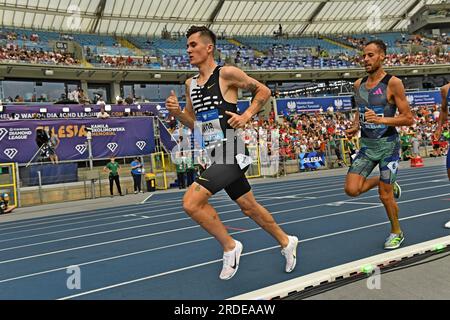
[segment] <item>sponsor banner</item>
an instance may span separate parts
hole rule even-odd
[[[247,110],[250,105],[250,101],[246,100],[242,100],[244,101],[238,101],[237,104],[237,109],[239,114],[241,114]]]
[[[442,99],[440,93],[440,91],[420,91],[416,92],[408,92],[406,93],[406,97],[411,107],[430,106],[437,104],[441,104],[442,103]]]
[[[56,104],[54,105],[8,105],[4,106],[4,112],[0,114],[0,120],[5,119],[24,120],[35,119],[37,114],[39,114],[39,118],[51,119],[86,118],[95,118],[100,111],[101,106],[97,105],[62,105]],[[110,109],[109,113],[111,117],[121,117],[126,115],[139,116],[157,115],[160,114],[164,115],[166,110],[163,103],[153,103],[151,104],[125,105],[108,105],[106,109]]]
[[[177,144],[177,142],[175,139],[165,126],[160,120],[158,120],[159,124],[160,139],[162,144],[168,152],[170,152],[174,149]]]
[[[277,109],[279,115],[286,115],[298,113],[313,112],[326,112],[329,105],[333,106],[334,111],[340,112],[349,111],[352,109],[352,96],[337,96],[333,97],[328,97],[306,98],[284,99],[277,99]]]
[[[300,153],[299,156],[299,166],[301,170],[318,168],[322,166],[325,166],[325,158],[324,154],[320,154],[316,152],[312,152],[308,153]]]
[[[89,155],[86,138],[87,128],[91,128],[92,136],[92,152],[94,158],[107,158],[113,155],[117,157],[146,155],[154,152],[154,130],[152,117],[140,118],[103,119],[81,119],[17,121],[0,122],[0,162],[9,162],[28,163],[35,156],[34,162],[41,158],[48,158],[53,149],[60,161],[71,160],[83,160],[88,159]],[[59,139],[50,138],[49,142],[42,143],[47,139],[36,133],[43,129],[51,133]],[[38,143],[42,146],[40,149]]]
[[[0,113],[0,120],[25,120],[36,119],[37,114],[39,114],[39,118],[52,119],[87,118],[95,118],[100,111],[101,106],[97,105],[65,105],[61,104],[49,105],[41,104],[43,105],[3,105],[4,111]],[[169,114],[164,102],[157,102],[153,103],[147,103],[131,105],[108,105],[107,110],[111,117],[122,117],[126,115],[137,116],[147,116],[152,115],[167,118]],[[249,106],[249,101],[238,101],[238,111],[242,114]],[[185,102],[180,101],[180,105],[183,110],[185,106]]]

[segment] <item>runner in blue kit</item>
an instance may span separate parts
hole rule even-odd
[[[442,101],[440,114],[439,117],[439,123],[437,128],[435,132],[435,140],[438,142],[441,136],[443,127],[447,124],[448,116],[448,106],[450,99],[450,82],[448,84],[442,87],[441,90]],[[450,182],[450,139],[448,139],[449,145],[447,152],[447,159],[446,164],[448,177]],[[446,228],[450,228],[450,220],[445,225]]]
[[[356,81],[354,85],[357,110],[353,126],[345,132],[349,138],[361,130],[361,147],[347,174],[345,185],[345,192],[350,196],[355,197],[377,186],[379,190],[380,199],[384,206],[391,224],[391,232],[384,244],[384,249],[397,249],[405,239],[399,223],[398,216],[399,209],[395,199],[400,197],[402,188],[395,182],[398,169],[400,142],[395,126],[411,126],[414,122],[405,94],[404,88],[401,80],[386,73],[383,69],[382,64],[386,54],[386,45],[380,40],[375,40],[367,43],[363,51],[364,65],[368,76]],[[378,164],[380,171],[380,177],[367,178]],[[398,109],[399,114],[395,115]]]
[[[220,67],[214,62],[214,54],[216,37],[212,31],[203,26],[192,26],[187,33],[187,51],[191,64],[199,68],[199,74],[186,81],[186,106],[182,112],[174,92],[166,99],[166,106],[170,113],[196,133],[199,124],[202,144],[213,164],[205,170],[188,189],[183,198],[183,207],[187,214],[203,228],[217,239],[223,248],[223,267],[219,277],[224,281],[233,277],[238,269],[240,257],[243,249],[242,243],[232,238],[218,216],[217,212],[208,202],[212,195],[223,189],[239,206],[244,214],[252,219],[279,242],[286,260],[285,271],[292,272],[296,264],[296,250],[298,243],[297,237],[287,235],[277,224],[270,213],[256,201],[246,177],[245,173],[252,161],[239,135],[240,131],[263,106],[270,97],[270,89],[247,75],[241,70],[232,66]],[[249,90],[254,97],[250,106],[244,113],[238,115],[237,108],[238,89]]]

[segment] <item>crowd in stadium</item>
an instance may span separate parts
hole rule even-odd
[[[335,39],[342,44],[350,46],[355,50],[347,50],[342,47],[342,52],[338,54],[334,48],[332,53],[323,48],[313,54],[312,48],[307,48],[288,43],[271,47],[263,51],[263,55],[257,58],[253,58],[254,52],[253,47],[247,45],[240,47],[229,44],[219,46],[220,60],[229,63],[241,63],[243,67],[260,68],[269,68],[267,61],[273,61],[273,65],[279,68],[288,67],[280,59],[308,57],[325,59],[331,63],[317,63],[305,64],[305,67],[321,68],[334,67],[348,67],[361,65],[361,58],[358,53],[364,43],[370,40],[365,37],[342,36]],[[52,52],[48,47],[48,43],[41,42],[41,38],[37,32],[29,34],[0,30],[0,60],[11,62],[22,62],[65,65],[76,65],[82,63],[70,54],[62,52]],[[387,66],[417,65],[450,63],[450,57],[448,47],[449,38],[445,37],[438,39],[425,39],[420,36],[408,36],[399,34],[397,39],[391,45],[396,51],[387,55],[385,63]],[[139,56],[100,54],[92,52],[89,46],[86,46],[85,57],[87,62],[106,67],[121,68],[134,68],[149,67],[153,61],[147,56]],[[180,57],[165,54],[161,54],[159,58],[159,66],[165,68],[184,67],[189,64]],[[403,45],[409,44],[419,46],[422,50],[412,52],[404,49],[398,49]],[[180,48],[179,55],[183,55],[184,49]],[[294,66],[299,64],[298,60],[293,62]],[[100,47],[102,43],[99,39]]]
[[[70,53],[55,52],[40,50],[33,48],[32,49],[20,48],[19,45],[13,43],[9,43],[5,46],[0,46],[0,61],[4,61],[10,63],[21,63],[44,64],[67,65],[76,65],[80,64],[80,60],[74,59]]]
[[[352,141],[347,141],[345,132],[352,124],[354,114],[348,113],[330,112],[318,113],[296,114],[283,117],[281,122],[275,122],[273,112],[268,120],[255,121],[247,125],[244,137],[247,144],[256,145],[259,139],[260,145],[266,143],[270,155],[272,148],[272,139],[278,138],[278,144],[273,145],[278,147],[280,155],[288,159],[296,159],[300,153],[316,152],[323,153],[327,152],[327,144],[329,144],[332,154],[340,154],[341,140],[344,139],[344,148],[350,155],[357,151],[357,146],[353,145]],[[413,110],[415,124],[410,127],[400,127],[399,132],[402,137],[403,160],[408,160],[413,154],[413,142],[417,138],[418,147],[423,148],[432,146],[434,150],[427,155],[432,156],[441,156],[446,154],[448,146],[445,140],[449,133],[448,126],[444,131],[441,141],[435,141],[433,134],[436,129],[439,113],[437,106],[432,108],[423,107]]]
[[[304,114],[285,117],[282,123],[276,122],[273,116],[268,120],[256,122],[249,124],[246,133],[246,141],[250,142],[269,133],[276,133],[279,137],[281,154],[289,158],[295,158],[297,153],[316,151],[324,152],[326,144],[330,142],[334,147],[335,141],[346,137],[344,131],[351,124],[350,115],[325,111],[325,113]],[[15,62],[25,62],[37,64],[77,65],[81,63],[69,53],[45,51],[37,47],[27,48],[25,43],[32,42],[40,45],[40,37],[38,33],[34,32],[28,35],[9,31],[0,33],[0,61]],[[386,56],[385,66],[418,65],[450,63],[450,56],[448,50],[448,37],[437,40],[424,39],[420,36],[411,36],[404,35],[394,41],[396,46],[407,45],[414,45],[421,46],[427,50],[416,53],[391,53]],[[429,108],[424,107],[413,111],[416,119],[416,124],[410,128],[402,128],[402,135],[415,136],[423,146],[433,144],[432,138],[439,113],[436,106]],[[85,57],[87,62],[114,68],[145,67],[152,63],[150,57],[115,56],[94,54],[88,47]],[[369,40],[364,37],[341,36],[340,40],[356,49],[354,56],[344,52],[331,58],[346,61],[353,65],[361,64],[362,59],[356,52]],[[275,58],[296,48],[288,44],[284,44],[268,48],[267,57]],[[241,56],[241,52],[253,52],[253,48],[239,49],[233,50],[233,44],[223,47],[226,53],[222,55],[225,61],[233,55]],[[77,92],[72,100],[81,103],[91,103],[85,94]],[[297,54],[311,55],[312,51],[306,48],[299,48],[293,51]],[[319,57],[331,57],[326,50],[320,50]],[[167,123],[172,130],[176,127],[176,123],[169,119]],[[122,104],[131,104],[136,100],[120,99]],[[19,96],[10,101],[21,101]],[[65,40],[74,40],[66,36]],[[236,57],[232,56],[232,61],[236,61]],[[19,39],[23,42],[19,45]],[[162,59],[163,65],[166,60]]]

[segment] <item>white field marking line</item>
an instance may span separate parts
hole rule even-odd
[[[377,203],[362,202],[358,202],[342,201],[338,201],[333,203],[327,204],[327,206],[340,206],[345,204],[349,204],[366,205],[376,205]]]
[[[138,204],[143,204],[144,203],[154,195],[155,194],[150,194],[148,197]]]
[[[10,240],[19,240],[19,239],[35,237],[59,233],[63,233],[67,231],[73,231],[77,230],[88,229],[94,227],[118,223],[122,223],[120,221],[118,222],[110,223],[70,229],[41,234],[22,237],[18,237],[13,239],[7,239],[0,242],[6,242]],[[162,224],[182,221],[185,220],[191,220],[191,217],[183,217],[185,218],[176,219],[143,225],[125,228],[110,230],[107,232],[116,232],[126,230],[129,228],[137,228],[142,227]],[[339,206],[335,204],[338,202],[330,202],[321,204],[304,207],[299,207],[295,209],[306,209],[324,206]],[[291,204],[294,202],[300,202],[306,199],[299,199],[297,200],[289,201],[278,203],[264,205],[267,206],[286,204]],[[441,187],[442,185],[437,186],[408,190],[405,190],[404,193],[419,191],[426,189]],[[324,198],[328,198],[334,196],[341,196],[343,193],[335,193],[337,194],[327,195],[317,197],[317,199]],[[227,213],[235,212],[239,212],[241,209],[235,209],[217,213],[220,215]],[[162,216],[172,215],[176,215],[180,213],[171,213],[157,216],[149,217],[147,218],[154,218]],[[376,197],[380,197],[377,195],[369,196],[357,198],[360,199],[364,199]],[[89,234],[85,235],[81,235],[76,237],[90,236]],[[139,219],[127,220],[130,221],[139,221]],[[420,183],[412,183],[408,185],[414,185]],[[351,200],[347,200],[348,203],[351,204]],[[374,205],[374,203],[367,203],[371,205]],[[223,222],[232,221],[233,220],[227,220]],[[341,190],[340,189],[334,189],[328,190]],[[57,241],[61,241],[65,239],[60,239]],[[97,233],[93,233],[95,234],[90,235],[97,235]],[[345,202],[343,201],[337,201],[340,202]],[[1,251],[5,249],[0,249]]]
[[[251,187],[255,195],[259,194],[262,191],[268,191],[272,194],[274,190],[283,190],[289,187],[298,187],[302,180],[290,180],[286,181],[277,181],[274,183],[266,183],[256,184]],[[321,177],[317,178],[316,177],[317,181],[310,181],[309,179],[307,184],[300,184],[302,188],[311,186],[315,186],[319,183],[329,185],[331,183],[341,184],[342,178],[341,176],[333,176],[329,177]],[[417,176],[418,179],[423,179],[423,173],[421,174],[416,173],[409,175],[402,175],[402,178],[415,177]],[[178,196],[177,198],[165,200],[153,200],[158,203],[162,202],[173,204],[173,201],[178,200],[179,198]],[[231,200],[226,196],[220,196],[218,197],[213,197],[212,200]],[[441,170],[433,170],[432,174],[433,173],[440,173]],[[325,179],[331,181],[320,181]],[[401,181],[409,181],[403,179]],[[274,186],[275,183],[279,186]],[[442,176],[440,174],[435,176]],[[162,206],[154,207],[159,208]],[[147,205],[150,202],[146,202]]]
[[[148,225],[154,225],[167,223],[176,222],[184,220],[191,220],[188,217],[166,221],[161,222]],[[327,204],[322,204],[313,206],[296,208],[298,209],[302,209],[321,206],[325,205],[330,206],[336,206],[335,203],[337,202],[331,202]],[[419,191],[432,188],[439,187],[441,186],[435,186],[431,187],[423,188],[403,191],[406,192]],[[290,204],[295,201],[296,202],[303,201],[303,199],[298,199],[300,200],[296,200],[282,203],[268,204],[265,206],[285,204],[289,203]],[[235,209],[219,213],[219,215],[232,212],[237,212],[241,209]],[[74,230],[87,229],[93,227],[92,225],[87,227],[83,227],[70,229],[70,232]],[[328,197],[341,195],[341,193],[330,195],[321,196],[317,198],[328,198]],[[363,197],[358,198],[358,200],[363,199],[378,197],[378,194],[373,196],[369,196]],[[62,233],[69,230],[61,230],[54,232],[49,234],[56,233]],[[37,235],[24,237],[25,238],[45,235],[47,234],[41,234]],[[410,184],[404,184],[407,185],[414,185],[419,183],[412,183]],[[165,214],[168,215],[175,215],[180,213],[174,213],[172,214]],[[348,200],[347,201],[350,205],[352,200]],[[8,241],[8,239],[1,241],[3,242]],[[157,216],[152,217],[147,218],[153,218]],[[123,229],[117,229],[120,231]],[[111,232],[115,232],[113,229]],[[77,237],[82,237],[82,235]],[[18,240],[18,238],[15,239]],[[164,215],[159,215],[162,216]],[[100,226],[102,225],[97,225]],[[87,236],[89,235],[84,235]]]
[[[73,224],[93,222],[102,219],[106,219],[119,218],[124,216],[119,214],[111,217],[106,217],[98,219],[92,219],[85,221],[85,220],[73,223],[54,225],[39,228],[22,230],[0,234],[3,236],[20,232],[26,232],[43,229],[69,225]],[[129,214],[130,212],[134,213],[142,213],[142,206],[131,209],[126,209],[125,212]],[[152,214],[153,213],[159,212],[167,210],[172,210],[177,207],[172,204],[170,208],[168,208],[157,210],[152,210]],[[38,224],[23,225],[10,228],[3,228],[9,230],[15,228],[23,228],[41,224],[42,223],[36,223]],[[232,202],[226,205],[214,206],[215,209],[231,206],[236,206],[236,202]],[[184,212],[176,213],[172,213],[165,214],[153,216],[151,217],[158,217],[172,215],[180,214],[184,214]],[[325,190],[318,190],[320,191],[304,193],[301,195],[305,195],[319,193],[323,193]],[[64,221],[80,220],[86,217],[75,217],[73,218],[69,218]],[[330,185],[326,186],[322,186],[315,188],[311,188],[308,190],[314,190],[324,188],[329,188]],[[124,208],[119,208],[114,211],[114,214],[117,214],[123,211]],[[95,214],[96,216],[101,215],[110,215],[113,213],[105,213],[101,214]],[[338,188],[334,189],[328,189],[327,191],[335,190],[339,190],[342,188]],[[44,222],[43,224],[48,224],[52,222]],[[336,184],[337,186],[342,184]],[[292,192],[291,190],[286,192]],[[272,203],[267,205],[273,205]],[[60,220],[56,222],[61,222]],[[0,229],[0,231],[4,229]]]
[[[27,232],[36,230],[40,230],[48,228],[53,228],[68,225],[80,223],[85,223],[92,222],[105,219],[110,219],[121,218],[115,215],[114,216],[97,219],[90,219],[87,221],[82,221],[74,223],[62,224],[39,228],[23,230],[16,231],[14,232],[2,233],[2,236],[12,234],[19,232]],[[22,225],[13,227],[3,228],[8,230],[44,224],[48,224],[51,222],[44,222],[27,225]],[[100,214],[94,212],[95,216],[107,216],[121,212],[125,208],[118,208],[119,211],[114,211],[110,210],[106,213]],[[81,217],[77,215],[77,217],[70,218],[58,220],[58,222],[78,220],[83,220],[86,216]],[[142,207],[136,207],[133,209],[127,209],[126,212],[142,213]],[[304,196],[306,195],[318,193],[322,193],[322,191],[315,192],[301,193],[303,199],[307,199],[309,198]],[[216,209],[219,208],[236,205],[232,202],[226,205],[215,206]],[[153,210],[152,213],[154,213],[166,210],[173,210],[173,204],[170,208],[158,210]],[[183,214],[183,212],[179,213],[169,213],[165,215],[170,215]],[[290,191],[276,193],[278,194],[289,193],[294,190],[288,190]],[[316,188],[311,188],[308,190],[314,190],[323,188],[321,186]],[[341,189],[339,188],[335,189],[329,189],[326,191],[333,191]],[[404,179],[404,181],[416,180],[414,179]],[[151,216],[154,217],[159,217],[164,215]],[[407,186],[413,184],[401,184]],[[329,185],[323,187],[327,188],[331,186]],[[91,212],[89,215],[90,216],[94,215]],[[309,199],[314,199],[314,197],[310,197]],[[340,183],[335,185],[341,185]],[[294,197],[297,195],[293,195]],[[0,229],[0,231],[4,229]]]
[[[116,211],[109,208],[100,208],[93,211],[73,213],[78,215],[75,217],[67,218],[67,216],[56,216],[44,218],[39,218],[38,223],[30,224],[25,224],[30,222],[28,221],[23,221],[15,222],[13,227],[10,222],[6,228],[0,228],[0,230],[9,230],[15,228],[35,225],[59,221],[82,219],[83,217],[88,216],[103,214],[111,214]],[[263,183],[258,185],[268,186],[267,190],[270,190],[270,194],[274,194],[273,193],[274,188],[279,188],[284,189],[288,186],[292,184],[296,186],[303,180],[290,180],[286,181],[278,181],[274,184],[281,184],[279,187],[273,187],[274,183]],[[313,186],[317,185],[320,181],[329,177],[318,177],[320,178],[310,179],[308,184],[303,184],[302,187]],[[423,172],[420,173],[416,172],[418,174],[406,175],[401,175],[402,181],[407,181],[413,179],[404,180],[403,177],[418,176],[422,179],[423,177]],[[131,203],[132,208],[138,209],[137,205]],[[254,192],[256,196],[260,192],[255,188]],[[332,180],[341,181],[341,176]],[[153,205],[150,207],[154,209],[160,208]],[[432,170],[439,173],[443,170]],[[17,225],[21,223],[26,223],[23,225]],[[434,176],[443,176],[441,174]],[[118,210],[122,211],[123,207]],[[169,201],[173,204],[173,200]],[[138,208],[142,209],[142,205]],[[324,184],[324,181],[321,182]]]
[[[17,229],[18,228],[52,223],[55,222],[59,222],[79,220],[86,218],[88,216],[103,216],[107,216],[122,212],[124,208],[122,207],[115,209],[98,209],[104,211],[108,212],[104,213],[98,211],[77,214],[77,217],[58,217],[62,219],[54,219],[51,221],[41,221],[41,219],[36,223],[26,224],[17,226],[17,225],[11,227],[1,228],[0,227],[0,231],[5,230]],[[167,209],[154,210],[154,207],[149,204],[149,208],[151,206],[152,209],[152,213],[159,212],[165,210],[173,210],[173,204]],[[134,209],[127,209],[124,211],[128,212],[131,210],[138,210],[133,212],[139,212],[143,209],[142,205],[138,207],[134,205]],[[217,208],[234,205],[234,202],[230,203],[231,204],[220,206],[214,206]],[[277,193],[277,194],[288,193],[292,192],[294,190],[289,190],[289,191]],[[311,188],[308,190],[313,190],[322,188],[322,186],[315,188]],[[96,221],[97,219],[92,220],[79,222],[82,223],[92,221]],[[401,181],[407,181],[414,180],[416,179],[404,179]],[[278,188],[285,189],[285,186],[279,186]],[[54,226],[48,226],[50,228],[62,225],[56,225]],[[324,186],[325,189],[331,186],[329,185]],[[307,195],[311,193],[304,193],[301,195]],[[9,233],[2,233],[2,235],[11,234]],[[302,185],[302,188],[306,187],[308,185]],[[338,183],[334,185],[341,185],[341,183]],[[273,194],[273,190],[270,193],[271,196]],[[259,193],[254,193],[256,197]],[[30,228],[25,231],[30,231]],[[442,176],[440,174],[435,176]],[[311,185],[318,185],[315,183]],[[210,203],[214,205],[216,203]],[[230,199],[226,201],[231,201]],[[115,217],[110,218],[116,218]]]
[[[28,232],[32,231],[45,229],[58,227],[76,224],[84,223],[88,223],[101,220],[120,218],[124,216],[119,214],[119,215],[110,216],[109,217],[110,213],[100,214],[101,215],[107,215],[109,216],[97,219],[92,219],[75,222],[66,223],[62,224],[58,224],[45,227],[41,227],[32,229],[21,230],[10,232],[0,234],[3,236],[23,232]],[[156,218],[166,216],[174,215],[185,214],[184,211],[173,213],[173,212],[165,214],[157,215],[152,216],[151,218]],[[218,206],[214,206],[216,209],[231,206],[236,206],[236,202],[232,202],[232,203],[225,205]],[[125,211],[129,214],[131,212],[142,213],[142,207],[136,209],[136,211],[129,209]],[[165,209],[153,211],[152,213],[158,212],[166,210],[172,210],[178,207],[171,206],[173,207]],[[24,225],[13,227],[14,228],[19,228],[32,226],[37,224],[32,224],[30,225]],[[65,221],[79,220],[83,217],[76,217],[71,219],[70,218]],[[342,188],[338,188],[334,189],[330,189],[327,191],[335,190],[339,190]],[[320,193],[324,191],[320,190],[312,193]],[[123,209],[122,207],[121,211],[117,211],[114,213],[120,213]],[[265,206],[274,205],[276,204],[268,204]],[[48,224],[51,222],[46,222],[42,224]],[[283,204],[282,202],[277,204]],[[304,193],[307,194],[312,194],[310,193]],[[283,203],[288,203],[287,201]],[[181,207],[178,209],[182,209]],[[4,228],[9,229],[10,228]]]
[[[56,300],[66,300],[86,295],[119,287],[134,283],[140,282],[167,275],[201,267],[207,265],[216,263],[222,261],[222,259],[218,259],[198,264],[161,273],[132,280],[115,284],[108,286],[95,289],[69,296],[66,296]],[[328,234],[302,240],[300,240],[300,243],[304,243],[310,241],[342,234],[370,228],[390,223],[388,222],[381,222],[383,223],[378,223],[350,229]],[[399,219],[402,220],[413,219],[434,214],[436,214],[447,211],[450,211],[450,208],[425,213]],[[242,256],[247,256],[279,248],[279,245],[270,247],[245,253],[242,254]]]
[[[132,219],[134,220],[119,221],[105,224],[93,225],[85,227],[75,228],[34,235],[22,237],[11,238],[0,241],[0,243],[5,242],[48,235],[86,229],[97,227],[100,227],[105,225],[118,224],[124,222],[131,222],[138,221],[141,219]],[[346,201],[339,201],[316,205],[304,207],[300,207],[296,209],[303,209],[324,206],[339,206],[339,203],[346,203],[351,204],[357,202],[352,202],[352,200],[348,200]],[[177,222],[185,220],[192,220],[188,217],[176,219],[132,227],[127,228],[136,228],[155,225],[168,223]],[[147,217],[149,216],[140,216],[140,218],[149,219],[165,216],[174,215],[178,215],[179,213],[170,213],[157,216]],[[297,200],[291,201],[265,205],[266,207],[274,205],[279,205],[296,202],[300,202],[305,199],[299,199]],[[432,188],[441,187],[439,186],[434,186],[432,187],[415,189],[411,190],[405,190],[404,193],[415,191],[419,191]],[[337,193],[337,194],[321,196],[315,199],[328,198],[332,196],[339,196],[343,193]],[[219,215],[224,215],[225,213],[238,212],[241,210],[239,209],[227,210],[229,211],[220,212]],[[373,196],[369,196],[357,198],[360,199],[364,199],[378,197],[378,194]],[[110,230],[106,232],[116,232],[125,230],[121,228],[121,229]],[[76,237],[90,236],[89,234],[85,235],[80,235]],[[375,205],[375,203],[366,203],[370,205]],[[36,243],[32,245],[38,245],[44,243]],[[409,185],[414,185],[418,183],[409,184]],[[334,189],[328,190],[341,190],[340,189]],[[0,249],[0,253],[4,249]],[[95,233],[90,235],[97,235]],[[65,239],[59,239],[60,241]],[[57,241],[56,239],[51,241]],[[357,201],[362,204],[364,203]],[[180,214],[185,214],[183,212]]]
[[[124,211],[124,206],[120,206],[122,207],[116,209],[112,208],[99,209],[92,212],[80,213],[74,213],[78,215],[75,217],[53,217],[53,219],[49,221],[41,221],[41,219],[36,223],[31,223],[24,221],[22,222],[30,224],[25,224],[10,226],[4,228],[0,228],[0,231],[5,230],[9,230],[24,227],[28,227],[32,226],[52,223],[57,222],[69,221],[78,220],[95,215],[95,216],[99,216],[110,215]],[[151,208],[153,212],[158,212],[166,210],[173,210],[173,199],[170,205],[168,203],[167,208],[157,210],[153,210],[161,207],[154,207],[151,203],[146,203],[144,209],[144,206],[140,206],[132,205],[132,208],[125,209],[126,213],[132,210],[138,210],[135,212],[139,212],[146,208]],[[218,201],[213,203],[214,199],[210,203],[214,205],[220,202],[226,202],[224,201]],[[313,188],[313,190],[323,188],[318,186],[317,188]],[[232,204],[224,205],[225,207],[236,203],[232,202]],[[232,201],[231,199],[227,198],[226,197],[226,201]],[[177,202],[181,204],[181,197]],[[106,212],[100,212],[97,210],[108,211]],[[215,208],[219,208],[223,206],[215,206]],[[340,183],[336,183],[335,186],[340,185]],[[282,191],[286,187],[281,187]],[[328,185],[323,187],[325,188],[330,186]],[[313,184],[310,186],[317,185],[318,184]],[[29,232],[29,229],[25,230]],[[94,220],[88,220],[91,221],[96,221]],[[273,192],[269,193],[272,194]]]
[[[252,189],[256,195],[257,194],[262,191],[270,191],[270,193],[273,193],[273,190],[280,189],[282,190],[288,187],[297,187],[299,186],[304,187],[315,186],[320,183],[321,184],[338,183],[342,183],[342,177],[346,177],[346,173],[342,176],[323,177],[316,178],[317,181],[310,181],[309,179],[307,184],[301,184],[302,180],[277,181],[273,183],[267,182],[269,183],[264,183],[252,185]],[[415,177],[423,180],[423,173],[420,174],[416,173],[415,174],[407,175],[406,174],[401,176],[401,181],[409,181],[402,178],[406,178]],[[429,173],[439,173],[443,170],[432,170],[434,171]],[[327,179],[325,178],[330,178],[331,181],[321,181]],[[222,199],[228,200],[229,199],[226,195]],[[443,174],[439,174],[435,176],[440,176]],[[176,199],[167,201],[171,202]],[[261,187],[264,186],[264,188]]]
[[[5,242],[22,239],[42,236],[73,231],[86,229],[125,222],[135,221],[139,221],[142,219],[135,219],[131,220],[127,220],[103,224],[92,225],[84,227],[74,228],[39,234],[21,237],[11,238],[5,239],[0,241],[0,242]],[[148,225],[154,225],[174,222],[178,222],[184,220],[193,220],[189,217],[186,217],[178,219],[164,221]],[[301,202],[307,199],[298,199],[294,201],[281,202],[274,204],[266,204],[265,206],[279,205],[286,204],[290,204],[294,202]],[[184,212],[171,213],[164,214],[148,217],[149,218],[157,218],[167,216],[177,215],[182,214],[186,215]],[[334,194],[322,196],[317,198],[326,198],[334,196],[343,196],[342,192]],[[219,215],[222,215],[226,213],[237,212],[242,211],[239,209],[235,209],[222,212],[218,212]],[[302,207],[296,209],[300,209],[323,206],[323,204],[318,205]],[[45,228],[41,228],[31,229],[27,231],[46,229],[50,227],[46,227]],[[78,223],[68,223],[70,224],[58,225],[59,226],[72,225]],[[329,190],[340,190],[341,188],[333,189]],[[16,232],[11,232],[9,234],[18,233]],[[108,219],[106,218],[98,219],[99,220]],[[109,230],[112,232],[115,230]]]
[[[50,252],[44,253],[7,260],[3,261],[0,261],[0,264],[4,264],[12,262],[24,260],[66,252],[82,249],[99,246],[103,245],[131,240],[163,234],[200,227],[199,225],[196,225],[187,227],[169,230],[144,235],[126,238],[119,239],[98,243],[77,247]],[[279,225],[283,225],[307,221],[321,219],[333,216],[336,216],[359,211],[367,210],[380,207],[384,206],[380,204],[378,205],[372,206],[364,208],[361,208],[323,215],[297,220],[291,222],[279,223]],[[413,202],[422,200],[427,199],[450,195],[450,193],[445,194],[437,195],[430,197],[426,197],[403,201],[402,203]],[[293,209],[288,209],[275,212],[271,215],[283,213],[291,211],[298,210],[298,207]],[[249,217],[240,217],[242,218],[231,219],[223,222],[229,222],[250,219]],[[247,232],[260,229],[259,227],[255,229],[246,230],[241,232]],[[66,239],[61,239],[48,242],[53,242],[71,239],[70,237]],[[3,249],[1,251],[9,250],[19,248],[18,246],[13,248]],[[31,245],[20,246],[25,247],[33,246],[39,244],[29,244]]]
[[[31,238],[55,234],[68,232],[91,228],[100,227],[117,224],[129,222],[138,222],[143,220],[143,218],[150,218],[148,217],[134,215],[132,215],[137,217],[134,219],[124,220],[113,222],[101,224],[86,226],[88,227],[83,227],[68,229],[60,230],[46,233],[38,234],[27,236],[13,238],[3,239],[5,240],[0,240],[0,243]]]
[[[27,232],[46,229],[77,224],[84,223],[88,223],[96,221],[123,217],[122,215],[120,216],[106,217],[97,219],[93,219],[85,221],[74,222],[43,227],[35,228],[34,229],[20,230],[1,234],[2,236],[14,234],[18,233]],[[150,218],[157,218],[166,216],[181,215],[185,215],[184,210],[179,212],[172,212],[170,213],[151,216]],[[284,204],[291,203],[292,201],[287,202],[281,202],[274,204],[265,204],[265,206],[279,205]],[[228,205],[218,206],[214,207],[219,208],[231,206],[237,206],[234,202]],[[241,211],[239,209],[235,209],[227,212]],[[293,201],[303,201],[307,199],[299,199]],[[330,189],[329,191],[334,190],[339,190],[342,188],[338,188],[334,189]],[[82,227],[76,229],[90,228],[91,226],[86,227]],[[63,232],[66,230],[55,231],[57,232]],[[328,197],[331,195],[326,195],[324,197]],[[335,195],[341,195],[341,193]],[[7,239],[1,241],[7,241]],[[139,213],[140,211],[136,211]]]
[[[205,238],[197,239],[165,246],[134,252],[116,256],[86,262],[82,263],[77,263],[78,266],[88,265],[111,260],[119,259],[121,258],[144,253],[161,250],[173,247],[214,239],[213,237],[207,237]],[[302,222],[324,218],[331,216],[340,215],[350,213],[357,211],[358,210],[349,210],[322,216],[303,219],[287,222],[281,223],[278,225],[283,225]],[[66,269],[68,267],[60,267],[60,268],[48,270],[7,279],[1,280],[0,283],[11,281],[34,276],[49,273]],[[230,233],[230,235],[234,235],[244,233],[261,230],[263,230],[259,227],[252,229]],[[362,209],[365,210],[380,207],[380,205]],[[309,239],[312,240],[321,238],[324,236],[320,236]],[[342,232],[332,233],[331,235],[339,234],[344,232],[340,231]],[[376,225],[386,224],[389,222],[384,222]],[[409,219],[407,217],[400,219],[400,220]],[[280,246],[275,246],[268,249],[276,248]],[[309,240],[302,240],[299,242],[305,242]],[[351,229],[349,230],[356,230],[361,228]],[[450,209],[444,209],[445,211]],[[260,250],[254,252],[260,252]]]

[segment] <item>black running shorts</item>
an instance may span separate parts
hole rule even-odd
[[[238,164],[213,164],[198,177],[195,181],[213,194],[218,192],[223,189],[225,190],[232,200],[236,200],[251,190],[251,187],[245,175],[248,166],[243,169],[240,168]]]

